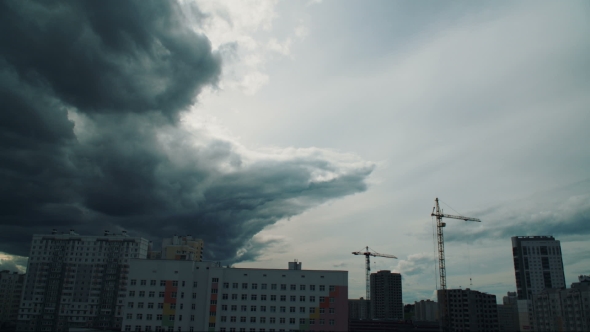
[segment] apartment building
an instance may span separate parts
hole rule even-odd
[[[572,283],[571,288],[567,289],[546,289],[538,294],[533,295],[533,302],[535,321],[535,331],[590,331],[590,278],[587,276],[579,276],[579,283]]]
[[[403,310],[401,273],[392,273],[388,270],[382,270],[370,275],[371,313],[373,319],[383,319],[404,320]]]
[[[439,312],[446,316],[442,318],[450,331],[470,331],[474,332],[485,331],[498,331],[496,295],[488,294],[466,288],[468,289],[456,289],[438,290],[437,293],[439,300]],[[447,299],[441,299],[446,293]]]
[[[438,321],[438,303],[434,301],[428,300],[423,300],[419,301],[415,301],[414,306],[414,321]]]
[[[130,262],[129,286],[123,312],[124,316],[122,327],[124,331],[276,331],[301,330],[328,331],[346,331],[348,327],[348,271],[311,270],[301,270],[301,263],[289,263],[289,269],[263,269],[222,267],[219,263],[175,260],[136,260]]]
[[[17,272],[13,272],[6,270],[0,271],[0,327],[15,324],[17,319],[20,302],[25,275]]]
[[[527,299],[531,299],[533,295],[539,293],[547,288],[566,288],[560,241],[551,236],[516,236],[511,238],[512,242],[513,258],[518,298],[522,300]]]
[[[171,238],[163,238],[160,259],[177,260],[181,260],[202,261],[204,245],[203,239],[196,239],[189,235],[185,236],[179,236],[175,235]]]
[[[106,230],[103,236],[83,236],[71,231],[59,234],[56,229],[50,234],[33,236],[18,318],[18,331],[54,331],[75,328],[121,329],[123,299],[127,293],[127,278],[130,260],[146,258],[148,246],[148,240],[142,238],[129,236],[125,233],[115,235]]]
[[[371,319],[370,308],[370,300],[367,300],[362,297],[359,299],[348,299],[348,305],[349,319],[354,320],[358,320],[358,319],[362,320]]]

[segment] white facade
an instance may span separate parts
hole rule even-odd
[[[590,330],[590,281],[586,281],[580,276],[578,283],[573,283],[569,289],[547,289],[540,293],[533,296],[533,303],[535,319],[535,331],[586,331]]]
[[[533,294],[537,294],[548,288],[566,288],[560,242],[551,236],[518,236],[512,238],[513,256],[516,280],[517,291],[519,299],[531,299]]]
[[[222,267],[215,263],[207,262],[164,260],[131,260],[130,267],[128,295],[125,299],[123,329],[127,331],[283,331],[291,330],[346,331],[348,327],[348,309],[347,305],[348,289],[348,271],[342,271],[228,268]]]
[[[26,278],[23,289],[18,319],[18,330],[43,331],[63,330],[72,327],[88,327],[108,329],[120,329],[123,298],[126,293],[126,278],[129,260],[133,258],[145,258],[147,254],[148,240],[136,237],[130,237],[125,234],[111,234],[107,232],[102,236],[82,236],[72,231],[65,234],[59,234],[55,231],[50,235],[33,235],[28,263]]]
[[[438,303],[434,301],[428,300],[422,300],[420,301],[415,301],[414,306],[415,304],[414,310],[415,314],[414,317],[414,321],[438,321]]]

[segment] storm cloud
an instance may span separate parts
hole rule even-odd
[[[46,233],[53,228],[65,230],[72,228],[83,234],[99,234],[104,229],[128,231],[154,240],[174,234],[189,234],[205,239],[208,259],[233,261],[255,259],[263,243],[252,244],[252,238],[265,227],[332,199],[366,190],[366,180],[374,166],[353,156],[314,148],[251,150],[202,126],[186,123],[182,117],[204,87],[217,85],[222,68],[220,55],[213,51],[207,37],[194,31],[176,2],[168,1],[70,1],[4,1],[0,5],[0,161],[0,251],[25,256],[33,233]]]

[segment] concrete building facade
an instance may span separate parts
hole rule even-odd
[[[371,319],[370,304],[370,300],[367,300],[362,297],[359,299],[348,299],[348,305],[349,319],[362,320]]]
[[[401,274],[397,273],[392,273],[388,270],[382,270],[370,275],[371,313],[372,319],[384,319],[403,320],[404,315],[403,312]]]
[[[131,260],[130,265],[130,282],[124,308],[123,331],[283,331],[292,330],[309,331],[346,331],[348,327],[348,271],[305,270],[301,269],[301,263],[290,265],[291,269],[258,269],[221,267],[218,263],[175,260]]]
[[[545,289],[541,293],[533,295],[533,303],[535,319],[535,331],[590,331],[590,280],[585,276],[579,276],[579,283],[573,283],[569,289]]]
[[[470,331],[474,332],[481,331],[498,331],[496,295],[488,294],[468,289],[447,289],[446,292],[442,290],[437,291],[439,307],[439,312],[444,315],[443,320],[450,331]],[[441,297],[447,295],[446,301],[441,301]]]
[[[438,303],[434,301],[430,300],[422,300],[414,302],[415,310],[414,321],[438,321]]]
[[[25,275],[17,272],[13,272],[6,270],[0,271],[0,327],[16,324],[24,281]]]
[[[539,293],[547,288],[566,288],[560,242],[551,236],[516,236],[511,238],[512,242],[513,258],[518,298],[522,300],[527,299],[531,299],[533,295]]]
[[[18,318],[18,329],[22,331],[52,331],[83,327],[102,329],[121,329],[123,299],[127,292],[127,277],[130,259],[146,258],[148,245],[148,240],[137,237],[130,237],[126,234],[112,234],[106,230],[103,236],[83,236],[72,231],[60,234],[55,230],[49,235],[33,235]]]
[[[202,261],[203,255],[204,243],[202,239],[196,239],[189,235],[185,236],[179,236],[175,235],[171,238],[165,238],[162,240],[161,259],[174,260],[181,260]]]

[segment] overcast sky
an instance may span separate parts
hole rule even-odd
[[[373,258],[372,270],[389,269],[403,274],[404,303],[432,297],[437,284],[431,210],[437,196],[445,212],[481,218],[482,224],[449,219],[445,228],[448,288],[469,287],[501,296],[515,289],[510,237],[518,235],[554,235],[562,243],[567,285],[589,272],[590,196],[590,4],[584,1],[550,2],[280,1],[184,1],[179,2],[107,1],[98,6],[93,2],[0,2],[0,149],[0,255],[3,267],[24,269],[31,234],[73,229],[87,235],[121,230],[159,242],[159,237],[188,233],[206,240],[207,258],[243,267],[286,268],[288,260],[299,259],[307,269],[348,269],[350,298],[364,297],[364,258],[350,254],[367,246],[378,252],[395,255],[400,259]]]

